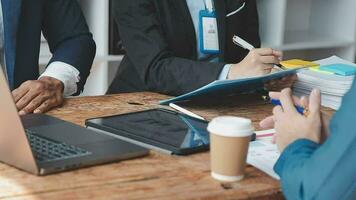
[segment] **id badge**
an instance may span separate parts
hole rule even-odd
[[[199,13],[199,29],[200,47],[200,51],[205,54],[218,54],[219,52],[219,40],[218,35],[217,20],[215,14],[215,12],[210,12],[207,10],[201,10]]]

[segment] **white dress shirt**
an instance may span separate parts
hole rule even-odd
[[[200,60],[205,58],[210,55],[202,53],[199,48],[200,44],[199,31],[199,13],[200,11],[205,9],[205,1],[203,0],[186,0],[191,16],[193,22],[196,35],[197,47],[197,52],[199,61]],[[230,70],[231,66],[231,64],[226,64],[219,75],[218,80],[225,80],[228,78],[228,74]],[[215,62],[219,61],[216,59],[214,59],[210,62]]]
[[[69,96],[77,92],[77,83],[79,82],[80,78],[80,73],[76,68],[69,64],[60,61],[56,61],[51,63],[50,63],[47,67],[45,71],[39,78],[46,76],[54,78],[61,81],[64,85],[64,90],[63,95],[65,96]],[[4,72],[7,77],[5,60],[4,39],[4,33],[3,18],[2,5],[0,0],[0,64],[3,69]]]

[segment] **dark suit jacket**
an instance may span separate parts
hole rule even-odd
[[[41,30],[47,40],[53,56],[50,62],[61,61],[69,64],[78,69],[81,79],[78,85],[78,91],[82,90],[90,71],[93,59],[95,55],[95,44],[90,33],[77,1],[71,0],[1,0],[3,9],[5,46],[5,56],[7,68],[13,70],[8,73],[13,73],[14,79],[11,84],[13,89],[17,87],[26,80],[36,80],[39,76],[38,64],[40,45]]]
[[[223,67],[227,63],[236,63],[242,60],[248,52],[239,47],[235,46],[232,42],[233,35],[236,34],[244,38],[256,47],[260,46],[258,18],[255,0],[215,0],[215,6],[217,14],[217,19],[221,52],[219,56],[222,62],[218,63],[201,62],[197,61],[196,42],[194,27],[188,7],[185,0],[117,0],[113,2],[115,16],[126,52],[117,74],[107,93],[146,91],[153,91],[173,95],[177,95],[191,91],[211,82],[217,79]],[[245,1],[245,8],[230,17],[226,17],[227,14],[241,7]]]

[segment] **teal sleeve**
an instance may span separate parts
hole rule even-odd
[[[282,153],[280,157],[274,167],[274,171],[280,176],[282,184],[282,188],[284,193],[287,197],[291,197],[293,199],[303,199],[301,195],[302,195],[301,191],[303,186],[303,170],[302,170],[306,161],[311,157],[314,152],[319,146],[318,144],[309,140],[304,139],[300,139],[287,146],[285,150]]]
[[[344,96],[341,108],[335,114],[330,124],[330,135],[326,142],[320,145],[304,139],[296,141],[288,146],[282,154],[275,166],[275,171],[280,175],[283,192],[287,199],[300,200],[308,199],[319,200],[332,200],[336,199],[341,200],[356,199],[356,111],[356,82],[354,82],[350,91]]]

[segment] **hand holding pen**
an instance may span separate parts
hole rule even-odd
[[[250,51],[247,56],[240,62],[232,65],[230,71],[228,75],[228,79],[233,79],[250,77],[259,76],[271,73],[271,71],[275,65],[280,63],[280,60],[282,56],[282,52],[280,51],[274,50],[270,48],[255,48],[250,44],[238,36],[234,36],[234,37],[232,42],[237,45]]]
[[[279,105],[274,107],[272,116],[266,118],[260,122],[260,126],[265,129],[274,128],[276,131],[275,140],[281,152],[287,146],[293,142],[299,139],[307,139],[312,141],[316,143],[320,143],[321,139],[322,131],[323,124],[321,118],[321,95],[319,90],[313,90],[310,95],[309,98],[303,97],[299,99],[298,97],[292,96],[292,90],[288,88],[283,90],[280,92],[271,92],[269,95],[271,99],[278,99],[282,105],[280,107]],[[296,105],[297,106],[303,107],[304,110],[300,110],[296,109]],[[299,114],[302,112],[303,116]]]
[[[304,116],[308,116],[309,112],[308,108],[306,106],[300,105],[295,105],[295,109],[296,109],[298,113]],[[282,105],[280,101],[281,100],[275,99],[271,99],[271,103],[276,106],[282,106]],[[304,99],[304,98],[300,100],[302,101],[307,101]]]
[[[240,47],[250,51],[254,49],[255,49],[255,47],[240,37],[236,35],[234,35],[232,39],[233,43],[238,46],[240,46]],[[285,69],[284,68],[283,64],[282,66],[279,62],[277,63],[273,63],[275,66],[276,67],[280,69],[281,70]],[[279,57],[280,59],[282,58],[280,57]]]
[[[248,77],[259,76],[271,73],[275,71],[280,71],[285,69],[280,63],[282,56],[282,52],[269,48],[262,48],[256,49],[249,43],[243,39],[235,35],[232,39],[232,42],[236,45],[247,50],[249,50],[249,54],[239,63],[232,66],[228,75],[228,79],[232,79]],[[265,88],[270,91],[279,91],[285,88],[291,87],[297,78],[296,74],[291,76],[283,77],[282,79],[274,80],[265,83]]]

